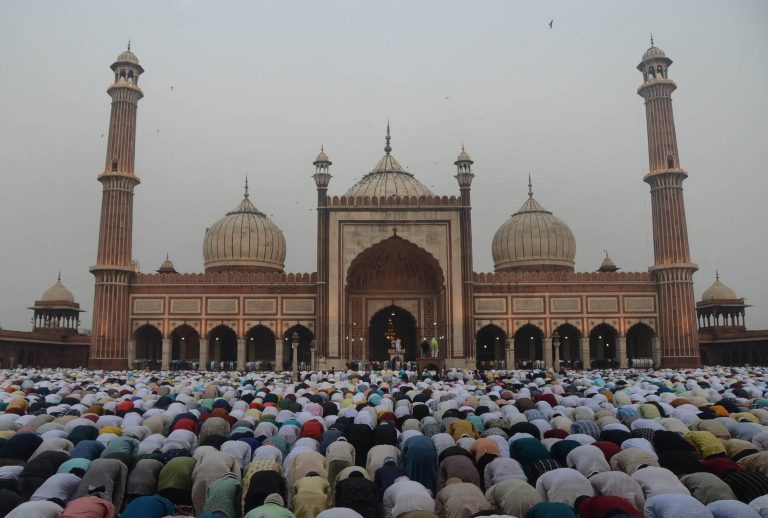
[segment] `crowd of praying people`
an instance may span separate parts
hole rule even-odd
[[[178,517],[273,518],[464,518],[483,516],[530,518],[768,518],[768,369],[709,367],[696,369],[616,370],[460,370],[432,371],[386,370],[304,371],[293,381],[291,372],[173,371],[92,371],[77,369],[0,369],[0,518],[151,518]]]

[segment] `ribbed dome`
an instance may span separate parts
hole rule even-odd
[[[655,46],[652,46],[644,52],[642,59],[643,61],[654,58],[665,58],[666,56],[663,50]]]
[[[457,158],[456,162],[472,162],[472,161],[469,155],[465,151],[463,145],[460,153]]]
[[[379,197],[396,196],[418,196],[434,197],[433,193],[410,173],[404,170],[391,154],[389,124],[386,138],[385,155],[376,165],[371,172],[366,174],[363,178],[347,191],[345,197],[356,197],[375,196]]]
[[[329,158],[325,153],[323,148],[321,146],[321,150],[320,152],[313,163],[326,162],[331,163]]]
[[[263,213],[256,209],[249,199],[246,186],[244,198],[240,204],[206,231],[203,246],[204,263],[206,272],[233,270],[274,271],[283,271],[286,252],[286,244],[282,231]]]
[[[497,231],[492,242],[492,253],[496,271],[573,271],[576,246],[574,236],[567,225],[542,207],[533,197],[529,190],[529,198],[517,213],[513,214]]]
[[[61,282],[60,277],[54,285],[44,292],[40,300],[44,302],[62,302],[62,301],[74,303],[75,302],[73,294]]]
[[[715,282],[702,294],[702,301],[721,300],[738,300],[739,298],[733,290],[719,281],[719,275],[718,275]]]
[[[159,273],[177,273],[174,266],[172,262],[167,255],[165,260],[161,265],[157,271]]]
[[[125,62],[130,63],[137,65],[140,63],[136,55],[129,50],[126,50],[119,55],[116,60],[117,63]]]

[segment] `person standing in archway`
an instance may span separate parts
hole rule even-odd
[[[437,338],[433,336],[429,343],[432,358],[437,358],[438,356],[438,343]]]
[[[421,345],[422,357],[426,358],[430,355],[431,345],[429,339],[428,341],[426,337],[424,337],[422,342]]]

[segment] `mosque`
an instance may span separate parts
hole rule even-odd
[[[332,161],[322,148],[313,163],[317,197],[317,267],[314,273],[285,273],[286,241],[281,229],[250,201],[247,183],[241,201],[206,230],[202,243],[204,273],[178,273],[168,258],[155,273],[137,272],[131,255],[134,188],[141,182],[134,169],[137,104],[144,94],[137,82],[144,71],[130,47],[111,65],[115,81],[107,90],[112,100],[106,161],[98,180],[103,186],[97,260],[91,271],[96,281],[88,363],[91,368],[163,367],[287,367],[295,360],[318,369],[343,368],[350,362],[384,361],[393,357],[448,367],[602,366],[638,366],[691,367],[706,363],[768,363],[768,331],[747,331],[744,321],[746,303],[717,279],[697,304],[694,300],[692,276],[698,267],[690,259],[682,184],[688,175],[679,160],[671,100],[676,83],[667,76],[672,60],[652,44],[637,67],[643,78],[637,92],[646,102],[649,168],[643,179],[650,187],[655,262],[646,272],[621,272],[607,255],[597,271],[574,272],[576,243],[570,228],[535,198],[532,186],[520,196],[521,208],[499,226],[492,243],[493,272],[479,273],[473,270],[471,206],[473,161],[463,148],[455,161],[458,195],[436,195],[394,158],[388,126],[383,155],[373,168],[342,195],[329,194]],[[419,344],[434,337],[438,344],[437,358],[425,358]],[[0,331],[0,357],[5,347]]]

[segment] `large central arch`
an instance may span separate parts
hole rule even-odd
[[[415,317],[409,312],[397,306],[390,306],[380,310],[370,319],[368,339],[370,359],[376,361],[385,361],[389,359],[389,351],[393,340],[400,339],[402,348],[401,359],[408,361],[416,360],[416,350],[418,338],[416,334],[417,329]]]
[[[351,263],[346,276],[345,327],[343,331],[346,349],[344,356],[353,361],[374,359],[380,361],[388,359],[388,346],[379,335],[380,320],[386,321],[385,315],[395,312],[398,321],[402,327],[401,345],[405,356],[415,358],[417,347],[424,338],[436,337],[441,341],[439,346],[440,356],[445,356],[445,339],[449,326],[446,320],[445,279],[442,270],[436,258],[424,249],[401,237],[393,235],[360,253]]]

